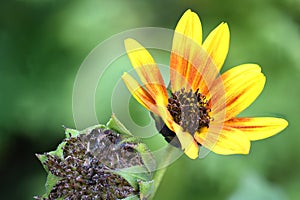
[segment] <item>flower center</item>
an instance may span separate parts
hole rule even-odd
[[[183,130],[193,135],[203,127],[208,127],[211,120],[210,114],[210,107],[208,101],[205,96],[200,93],[198,89],[194,92],[191,90],[187,91],[183,88],[171,94],[173,95],[168,100],[168,105],[167,107],[175,122],[181,126]]]
[[[184,131],[190,133],[192,136],[203,127],[209,127],[209,124],[212,119],[210,116],[210,111],[211,111],[210,107],[209,102],[206,98],[206,96],[201,94],[198,89],[194,92],[191,90],[187,91],[183,88],[171,94],[171,97],[168,98],[168,103],[167,108],[172,116],[174,121],[182,127]],[[162,134],[167,142],[176,147],[180,148],[181,144],[173,131],[168,128],[161,118],[152,113],[152,116],[155,121],[156,127],[158,131]]]

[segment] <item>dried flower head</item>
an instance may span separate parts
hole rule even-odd
[[[59,146],[56,151],[51,152],[40,155],[37,155],[48,172],[47,189],[47,193],[41,197],[35,197],[35,199],[43,200],[62,199],[84,199],[88,200],[105,199],[145,199],[150,195],[153,188],[152,174],[149,169],[151,161],[150,155],[145,145],[141,143],[134,137],[128,134],[119,133],[117,130],[128,131],[113,117],[106,127],[101,125],[89,128],[81,132],[70,129],[66,129],[67,138]]]

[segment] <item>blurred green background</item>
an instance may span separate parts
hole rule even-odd
[[[112,35],[132,28],[152,26],[173,29],[182,13],[189,7],[201,16],[205,36],[222,21],[228,22],[231,32],[230,50],[223,71],[231,67],[242,63],[253,62],[260,64],[267,79],[266,87],[256,102],[242,114],[246,116],[277,116],[286,118],[289,122],[289,127],[282,133],[269,139],[252,143],[251,155],[218,156],[212,153],[205,158],[194,161],[184,156],[170,166],[162,182],[156,197],[160,200],[169,199],[210,199],[214,200],[225,199],[235,200],[270,199],[275,200],[300,199],[300,139],[298,127],[300,94],[299,86],[300,76],[300,0],[253,0],[249,1],[231,0],[144,0],[115,0],[111,1],[97,0],[78,1],[72,0],[13,0],[0,2],[0,87],[1,91],[0,104],[0,143],[1,199],[32,199],[33,195],[43,194],[46,174],[34,154],[55,149],[64,136],[62,126],[75,127],[72,116],[72,90],[77,71],[84,59],[95,46]],[[99,121],[105,123],[112,113],[109,106],[110,97],[102,94],[100,100],[97,100],[97,109]],[[121,75],[123,68],[111,73],[115,79]],[[106,85],[113,84],[107,79]]]

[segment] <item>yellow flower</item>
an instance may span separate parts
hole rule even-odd
[[[222,23],[212,31],[202,44],[202,27],[198,15],[190,10],[187,10],[178,22],[174,35],[170,60],[170,86],[171,94],[169,95],[161,74],[154,60],[147,50],[135,40],[131,39],[125,40],[125,45],[128,56],[143,85],[142,86],[133,78],[128,73],[124,73],[122,77],[127,87],[135,99],[147,109],[160,117],[164,124],[165,137],[169,141],[173,139],[179,140],[182,149],[186,155],[193,159],[197,158],[199,153],[199,146],[203,146],[218,154],[248,154],[250,149],[250,141],[260,140],[274,135],[284,129],[288,124],[287,120],[271,117],[237,118],[236,116],[251,104],[262,91],[266,80],[259,66],[255,64],[245,64],[234,67],[219,76],[219,71],[224,63],[229,47],[229,29],[227,23]]]

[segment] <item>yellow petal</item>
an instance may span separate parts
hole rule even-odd
[[[174,50],[171,54],[170,65],[170,72],[171,88],[173,92],[184,88],[188,90],[193,88],[193,92],[200,88],[201,93],[204,94],[207,92],[209,87],[211,86],[219,72],[214,64],[211,59],[202,47],[195,45],[195,43],[191,41],[185,41],[185,46],[176,52]]]
[[[229,29],[227,23],[222,23],[212,31],[205,40],[203,44],[203,48],[206,49],[207,52],[212,59],[216,66],[217,66],[218,70],[220,70],[226,58],[228,52],[229,46],[230,34]]]
[[[191,86],[192,84],[189,77],[193,76],[199,76],[199,72],[198,74],[196,69],[192,72],[190,72],[195,59],[199,59],[198,51],[201,51],[202,35],[202,28],[200,20],[197,14],[191,11],[192,10],[187,10],[183,15],[179,21],[176,27],[173,39],[172,50],[170,61],[170,75],[171,85],[172,91],[176,91],[182,88],[182,87],[186,88]]]
[[[142,88],[136,80],[131,77],[128,73],[124,73],[122,77],[123,80],[130,92],[137,101],[142,105],[149,110],[150,110],[155,107],[155,102],[152,98],[150,94]]]
[[[225,126],[227,126],[238,129],[242,131],[248,136],[249,140],[259,140],[267,138],[272,136],[281,131],[287,127],[288,123],[286,120],[280,118],[264,117],[259,117],[257,118],[234,118],[226,122],[225,121]]]
[[[201,45],[202,41],[202,27],[201,22],[197,14],[188,9],[182,16],[179,21],[175,29],[175,32],[179,33],[185,36],[190,38],[196,42],[200,45]]]
[[[197,143],[194,139],[190,133],[186,132],[184,132],[180,126],[174,122],[173,122],[171,126],[172,126],[174,131],[180,142],[182,148],[184,152],[189,158],[194,159],[198,158],[199,152],[199,147]]]
[[[197,142],[193,141],[191,144],[186,147],[185,146],[184,152],[190,159],[194,159],[198,158],[199,154],[199,144],[198,146]]]
[[[198,156],[198,154],[199,148],[197,143],[192,136],[192,135],[187,132],[184,132],[180,126],[175,122],[174,122],[173,118],[170,113],[167,109],[166,107],[158,106],[156,107],[158,115],[162,118],[162,119],[168,128],[175,133],[178,138],[181,145],[181,147],[185,154],[192,159],[196,159]]]
[[[228,127],[223,127],[222,129],[218,131],[214,131],[210,129],[203,130],[202,129],[200,133],[195,133],[195,138],[197,142],[201,144],[215,153],[224,155],[235,154],[248,154],[250,149],[250,141],[246,135],[241,131],[240,130]]]
[[[157,104],[164,105],[168,104],[168,97],[165,85],[163,79],[159,70],[154,60],[147,50],[141,45],[136,41],[132,39],[126,39],[125,42],[125,47],[129,58],[139,77],[141,81],[147,89],[148,93],[150,94]]]
[[[221,109],[223,109],[224,102],[221,102],[223,97],[218,95],[224,95],[223,88],[225,91],[225,95],[226,115],[224,121],[226,121],[236,116],[251,104],[257,97],[263,89],[265,82],[265,76],[261,73],[261,69],[258,65],[252,64],[245,64],[233,68],[224,73],[220,78],[223,80],[223,85],[215,86],[211,92],[215,99],[216,99],[216,103],[211,106],[213,106],[212,111],[212,116],[217,115],[217,112],[220,112]],[[221,99],[218,103],[217,99]]]

